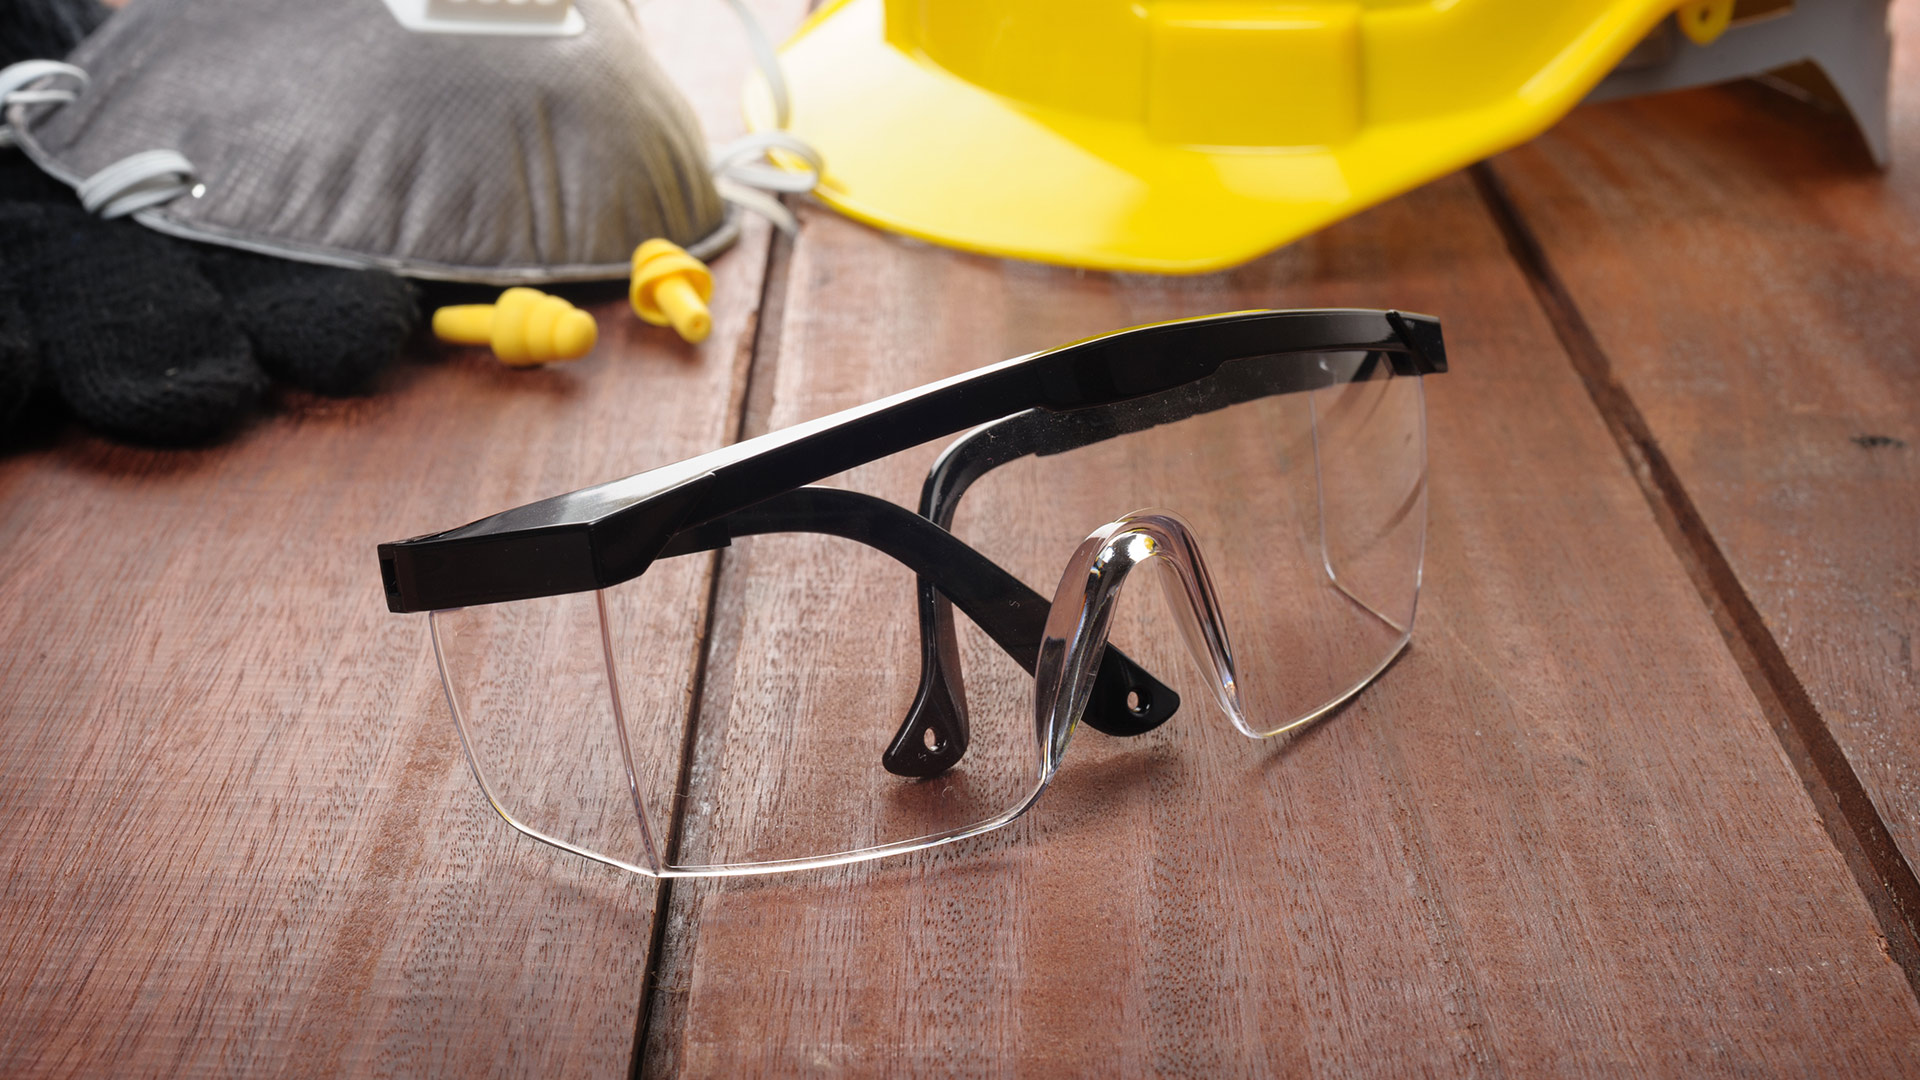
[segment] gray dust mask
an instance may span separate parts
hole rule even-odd
[[[636,245],[663,236],[705,257],[725,247],[735,231],[711,174],[705,142],[691,111],[644,49],[636,19],[624,0],[575,0],[586,28],[572,37],[417,33],[403,28],[381,0],[138,0],[81,44],[67,62],[85,73],[41,76],[5,112],[13,139],[47,172],[76,187],[91,210],[128,215],[161,232],[310,262],[381,267],[415,277],[497,283],[625,278]]]

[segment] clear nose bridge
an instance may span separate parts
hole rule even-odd
[[[1190,525],[1174,511],[1147,509],[1132,512],[1094,531],[1070,558],[1052,602],[1035,668],[1036,725],[1043,772],[1049,775],[1057,767],[1092,692],[1111,627],[1116,601],[1133,569],[1145,563],[1157,568],[1167,605],[1217,702],[1242,733],[1259,737],[1248,725],[1241,706],[1233,655],[1213,582]]]

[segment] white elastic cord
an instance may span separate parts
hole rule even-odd
[[[778,193],[802,193],[814,190],[819,184],[824,167],[819,152],[799,137],[783,131],[767,131],[745,135],[717,148],[712,152],[711,167],[718,190],[728,201],[766,217],[790,236],[797,231],[798,223],[794,216],[778,199]],[[806,171],[790,170],[768,162],[768,154],[777,150],[803,162]]]
[[[29,60],[15,63],[0,69],[0,147],[12,146],[17,140],[16,133],[5,120],[6,110],[15,105],[72,102],[89,82],[86,72],[77,66],[51,60]],[[25,89],[29,84],[52,76],[65,76],[79,83],[75,88],[46,87],[32,90]]]
[[[785,131],[768,131],[748,134],[714,149],[709,160],[714,175],[765,191],[800,193],[811,191],[819,185],[823,162],[817,150],[800,138]],[[764,161],[770,151],[783,151],[804,162],[807,171],[793,171]]]
[[[798,219],[775,195],[729,182],[723,177],[716,177],[715,182],[716,190],[727,203],[760,215],[790,237],[798,234]]]
[[[105,218],[116,218],[171,200],[192,191],[196,184],[195,169],[186,158],[174,151],[156,150],[131,155],[96,172],[78,185],[77,192],[84,208]],[[88,73],[75,65],[49,60],[28,60],[0,68],[0,148],[18,141],[18,134],[5,120],[6,110],[17,105],[72,102],[89,85]],[[72,88],[58,86],[26,87],[42,80],[63,77],[78,83]]]
[[[192,191],[196,185],[195,169],[189,160],[171,150],[153,150],[131,155],[100,170],[84,180],[76,190],[84,208],[104,218],[116,218],[169,201]]]
[[[743,24],[755,62],[765,80],[773,100],[776,126],[783,129],[788,125],[790,113],[790,96],[773,44],[756,17],[744,0],[727,0]]]
[[[797,232],[798,220],[780,201],[779,193],[803,193],[816,189],[823,173],[822,155],[809,144],[784,130],[790,120],[790,94],[773,43],[745,0],[727,0],[742,24],[756,65],[772,98],[776,130],[748,134],[712,150],[711,167],[717,189],[728,202],[764,216],[789,236]],[[775,150],[805,164],[805,172],[783,168],[768,159]]]

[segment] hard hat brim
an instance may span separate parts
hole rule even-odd
[[[1199,273],[1238,265],[1355,212],[1530,138],[1563,116],[1672,8],[1674,0],[1625,0],[1596,6],[1595,18],[1550,66],[1519,88],[1471,111],[1408,119],[1370,117],[1353,138],[1336,147],[1206,148],[1157,142],[1142,125],[1041,108],[985,90],[885,41],[882,0],[838,0],[815,14],[780,51],[793,102],[788,129],[820,151],[826,166],[817,197],[851,218],[932,242],[984,254],[1116,271]],[[748,93],[748,122],[760,130],[774,125],[764,85],[756,81]]]

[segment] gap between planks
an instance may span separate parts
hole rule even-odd
[[[1851,872],[1885,938],[1887,951],[1920,996],[1920,884],[1841,748],[1713,536],[1628,390],[1613,376],[1612,363],[1490,162],[1469,169],[1475,186],[1597,410],[1620,449],[1659,526],[1709,611],[1788,759],[1808,793],[1825,830]]]
[[[735,360],[734,396],[728,408],[737,418],[731,441],[738,443],[766,431],[773,383],[771,374],[780,342],[794,240],[776,229],[771,233],[753,327],[741,338],[745,346]],[[669,938],[676,878],[662,878],[658,885],[651,938],[636,1020],[630,1075],[635,1080],[645,1075],[655,1011],[673,1008],[659,999],[662,973],[677,969],[687,943],[678,937]],[[677,790],[687,791],[697,742],[697,722],[703,707],[717,614],[720,603],[726,548],[712,552],[701,635],[697,642],[693,683],[681,746]],[[685,800],[676,800],[663,850],[666,863],[676,862],[684,828]],[[675,953],[676,964],[662,960],[668,949]]]

